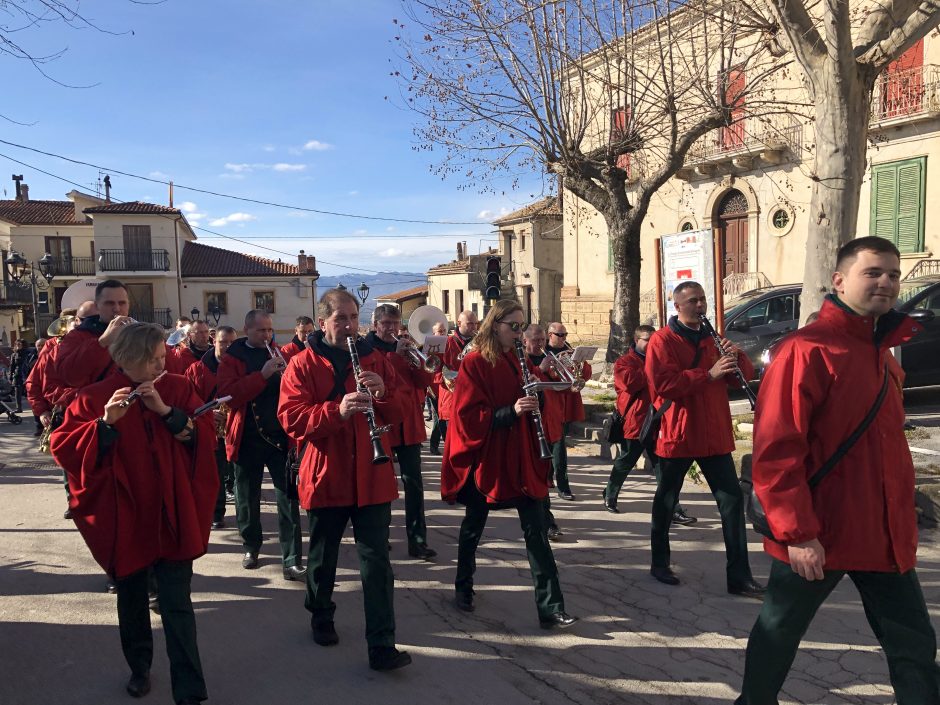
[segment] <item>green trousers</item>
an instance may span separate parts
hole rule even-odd
[[[332,599],[336,575],[340,543],[347,523],[352,522],[355,542],[359,558],[365,617],[367,646],[395,646],[395,625],[393,599],[393,586],[394,578],[388,552],[388,541],[391,516],[391,503],[384,503],[361,507],[354,506],[322,508],[309,510],[310,540],[306,578],[305,608],[311,613],[311,625],[333,622],[336,606]]]
[[[564,601],[552,550],[547,537],[547,521],[542,501],[524,497],[519,499],[515,507],[518,513],[523,532],[527,554],[535,590],[536,605],[540,619],[564,610]],[[485,498],[474,485],[471,478],[458,493],[457,501],[465,505],[465,516],[461,524],[458,542],[458,561],[455,588],[457,592],[467,592],[473,589],[473,578],[476,568],[475,553],[487,521],[489,509]]]
[[[868,621],[887,658],[890,677],[898,705],[937,705],[940,701],[940,673],[936,661],[936,638],[916,572],[912,569],[904,574],[852,571],[848,572],[860,595]],[[742,691],[735,705],[778,705],[777,697],[794,659],[801,640],[818,609],[847,572],[825,571],[823,580],[808,581],[799,576],[787,563],[774,559],[762,609],[749,637]]]
[[[261,521],[261,489],[265,465],[273,480],[278,519],[278,532],[283,564],[285,568],[301,564],[300,557],[302,538],[298,503],[289,499],[284,486],[284,469],[286,462],[286,454],[262,439],[245,437],[242,441],[237,459],[234,463],[236,499],[236,517],[239,530],[246,551],[259,552],[263,539]]]
[[[161,616],[170,666],[172,691],[175,703],[189,697],[204,700],[208,697],[198,650],[195,618],[191,598],[192,561],[175,562],[161,561],[128,577],[117,580],[117,604],[119,627],[123,653],[132,673],[139,675],[149,673],[153,658],[153,642],[148,599],[148,573],[155,579],[159,596]]]
[[[393,449],[396,457],[404,489],[405,503],[405,527],[409,547],[423,546],[427,545],[427,530],[424,509],[423,483],[421,469],[420,444],[399,446]]]
[[[612,499],[615,506],[623,484],[646,449],[637,439],[626,439],[619,444],[619,451],[613,463],[609,479],[604,492],[604,497]],[[658,487],[660,477],[659,458],[651,451],[647,451]],[[677,500],[676,507],[677,512],[685,511]]]
[[[220,483],[213,514],[213,521],[217,522],[222,520],[225,516],[226,494],[226,482],[232,474],[232,465],[227,459],[225,446],[221,441],[215,453],[215,457]]]
[[[671,555],[668,533],[685,477],[693,461],[697,462],[718,505],[726,553],[726,573],[729,588],[738,586],[752,579],[748,557],[743,495],[731,454],[697,458],[659,458],[660,475],[652,507],[651,537],[652,567],[666,567],[670,565]]]
[[[555,484],[559,492],[567,493],[571,492],[570,484],[568,474],[567,451],[565,440],[570,424],[565,422],[562,426],[562,433],[560,439],[550,445],[552,456],[552,461],[551,465]]]

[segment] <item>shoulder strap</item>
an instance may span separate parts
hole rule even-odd
[[[885,366],[883,383],[874,404],[860,424],[852,433],[836,450],[832,455],[810,479],[808,483],[811,489],[816,486],[833,470],[836,465],[859,439],[871,424],[881,407],[886,394],[889,382],[888,365]]]
[[[662,417],[671,406],[673,401],[670,399],[665,401],[657,411],[656,410],[654,420]],[[688,369],[690,370],[696,368],[698,363],[701,360],[702,348],[697,345],[695,354],[692,362]]]

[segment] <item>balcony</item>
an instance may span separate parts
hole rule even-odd
[[[170,270],[170,260],[169,253],[165,250],[140,250],[106,249],[99,251],[98,262],[98,268],[103,272],[161,271],[165,272]]]
[[[2,299],[4,303],[27,304],[32,305],[32,291],[29,287],[25,288],[16,285],[12,282],[7,282],[4,287]]]
[[[871,128],[875,129],[896,124],[929,119],[940,115],[940,66],[932,65],[924,65],[898,71],[889,71],[882,75],[876,83],[871,104]]]
[[[762,118],[748,117],[732,125],[710,133],[696,143],[689,152],[686,163],[677,176],[687,181],[697,176],[707,178],[716,176],[733,168],[746,171],[762,165],[775,165],[790,161],[801,160],[803,127],[793,115],[774,115]]]
[[[129,312],[130,317],[139,322],[154,323],[161,325],[165,328],[169,328],[173,326],[174,320],[171,315],[171,310],[167,308],[150,309],[136,308],[131,308]]]
[[[91,257],[64,257],[55,259],[56,270],[55,276],[94,276],[96,272],[95,269],[95,259]]]

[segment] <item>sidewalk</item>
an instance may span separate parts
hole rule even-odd
[[[726,595],[720,527],[714,502],[703,486],[687,485],[682,500],[699,524],[673,530],[673,556],[684,584],[670,588],[649,578],[648,515],[653,486],[649,475],[632,475],[622,490],[620,516],[604,512],[599,496],[609,465],[591,458],[572,458],[572,486],[580,502],[553,501],[553,510],[567,537],[554,547],[568,610],[582,619],[571,630],[550,633],[539,629],[518,518],[513,512],[492,512],[478,555],[477,612],[467,615],[452,607],[457,534],[462,512],[439,501],[437,459],[424,457],[430,545],[440,553],[435,564],[407,559],[402,500],[394,503],[392,538],[399,645],[413,653],[414,665],[389,675],[367,669],[358,565],[348,534],[342,546],[336,593],[339,646],[326,649],[313,644],[301,586],[282,581],[277,558],[273,493],[266,483],[264,517],[267,531],[260,570],[241,570],[241,544],[233,528],[213,532],[209,554],[196,562],[193,585],[201,652],[212,704],[238,705],[299,702],[401,705],[416,703],[585,705],[644,704],[658,705],[731,703],[740,682],[746,638],[761,604]],[[46,456],[38,456],[28,423],[17,427],[0,420],[0,618],[0,704],[128,705],[123,686],[127,675],[117,634],[114,597],[105,593],[105,580],[71,523],[63,520],[64,496],[57,471]],[[845,581],[820,612],[798,657],[781,703],[891,703],[887,669],[850,582]],[[940,541],[933,531],[922,534],[920,571],[927,599],[937,619],[940,596]],[[170,703],[168,670],[159,619],[155,619],[154,688],[148,703]],[[751,559],[757,578],[764,581],[770,563],[751,534]]]

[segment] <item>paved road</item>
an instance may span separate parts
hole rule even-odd
[[[265,497],[266,542],[260,570],[241,570],[239,541],[233,528],[214,532],[209,554],[197,562],[193,585],[201,651],[212,703],[235,705],[299,702],[406,705],[418,702],[478,705],[482,703],[566,705],[729,703],[740,682],[746,637],[760,604],[725,594],[720,528],[714,503],[702,486],[685,489],[682,502],[700,521],[696,528],[674,530],[673,552],[684,584],[673,589],[648,577],[648,514],[652,485],[647,475],[629,479],[621,497],[622,515],[606,514],[598,498],[608,466],[579,457],[571,475],[580,501],[553,503],[568,540],[555,548],[569,610],[582,621],[566,633],[539,630],[518,519],[508,512],[493,512],[479,552],[478,609],[472,616],[457,612],[451,605],[459,511],[439,502],[434,461],[425,462],[431,545],[441,553],[435,564],[407,560],[401,501],[395,504],[392,538],[399,642],[414,655],[414,665],[395,674],[374,674],[366,665],[361,598],[353,547],[344,541],[337,587],[339,646],[327,650],[312,643],[301,587],[283,582],[275,556],[273,494],[268,486]],[[28,423],[16,428],[0,420],[0,644],[0,704],[107,705],[130,703],[122,688],[126,675],[117,633],[114,597],[104,593],[105,581],[70,522],[63,521],[64,499],[57,472],[45,457],[36,455]],[[839,587],[812,627],[784,693],[785,703],[891,703],[887,670],[850,583]],[[920,575],[936,621],[940,614],[940,541],[935,531],[922,535]],[[153,703],[170,703],[168,668],[160,630],[156,628]],[[765,579],[769,563],[752,534],[752,561],[757,577]]]

